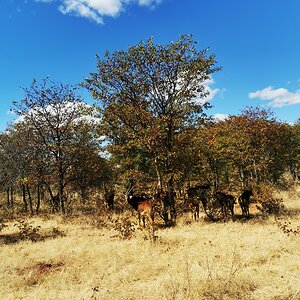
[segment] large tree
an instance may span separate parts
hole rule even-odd
[[[204,84],[215,71],[219,70],[216,64],[214,55],[208,55],[208,49],[199,51],[196,47],[196,43],[190,35],[183,35],[175,42],[171,42],[166,45],[155,45],[152,38],[131,47],[127,50],[116,51],[112,53],[106,52],[103,59],[97,56],[97,71],[90,74],[83,84],[91,93],[94,98],[100,101],[100,106],[103,116],[104,132],[110,139],[112,146],[119,156],[128,157],[144,157],[143,162],[155,169],[159,190],[165,190],[166,194],[163,200],[164,208],[164,219],[166,224],[174,225],[176,220],[175,199],[174,194],[177,152],[183,149],[179,144],[182,140],[182,134],[187,130],[199,127],[205,116],[204,109],[209,108],[209,103],[203,99],[210,93]]]
[[[84,151],[89,151],[86,149],[92,149],[96,152],[94,143],[97,143],[97,139],[93,135],[95,126],[97,126],[97,122],[94,123],[91,115],[92,111],[91,107],[85,104],[80,96],[76,95],[76,87],[53,82],[47,78],[40,83],[34,80],[30,88],[25,88],[25,97],[19,101],[14,102],[14,111],[21,117],[18,122],[18,126],[15,126],[15,130],[23,130],[30,141],[31,156],[34,156],[34,164],[37,169],[37,164],[43,166],[42,174],[37,173],[39,177],[47,186],[52,199],[53,208],[65,212],[65,202],[66,198],[65,191],[66,186],[74,179],[74,168],[76,168],[77,157]],[[22,143],[28,143],[25,139]]]

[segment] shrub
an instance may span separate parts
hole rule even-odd
[[[282,199],[274,198],[270,198],[266,200],[262,202],[261,201],[261,206],[256,207],[264,214],[272,214],[277,215],[283,212],[285,208]]]
[[[26,220],[21,220],[13,226],[16,226],[19,230],[18,236],[19,235],[21,239],[34,241],[35,242],[41,239],[41,235],[39,233],[41,226],[33,226],[32,223],[31,223]]]
[[[122,217],[117,220],[115,220],[114,227],[114,229],[117,233],[118,234],[112,237],[117,237],[123,239],[131,239],[134,235],[135,231],[136,223],[131,221],[131,218],[127,216],[123,217]]]
[[[2,230],[8,226],[5,224],[1,221],[0,222],[0,230],[1,232]]]
[[[283,212],[284,212],[285,209],[282,198],[275,198],[273,195],[275,191],[273,187],[266,185],[262,185],[264,186],[259,186],[258,191],[258,192],[255,197],[256,201],[259,205],[257,205],[257,209],[261,211],[263,215],[267,215],[272,214],[277,215]]]

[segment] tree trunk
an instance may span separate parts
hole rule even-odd
[[[14,190],[12,186],[10,189],[10,208],[13,209],[14,205]]]
[[[89,200],[89,192],[86,184],[83,184],[80,189],[80,195],[81,201],[84,205],[87,201],[88,198]]]
[[[51,201],[50,199],[50,203],[52,207],[52,213],[60,211],[59,210],[59,195],[56,195],[54,196],[52,191],[50,185],[48,185],[48,190],[50,195]]]
[[[176,224],[176,218],[177,216],[175,202],[176,195],[174,185],[174,176],[172,175],[168,182],[168,194],[170,206],[170,220],[169,225],[171,226],[175,226]]]
[[[229,174],[229,170],[228,166],[226,166],[225,175],[225,179],[226,185],[229,185],[230,181],[229,178],[230,178]]]
[[[32,216],[33,214],[33,206],[31,194],[30,190],[29,185],[26,185],[27,191],[29,202],[30,212]]]
[[[170,209],[170,226],[175,226],[176,224],[176,215],[177,217],[176,210],[175,201],[176,197],[174,181],[174,160],[173,153],[174,133],[174,127],[173,122],[172,120],[169,124],[168,129],[168,152],[169,150],[167,165],[167,169],[169,173],[171,175],[167,183],[168,194]]]
[[[154,160],[155,161],[155,165],[157,180],[157,188],[156,186],[157,191],[162,191],[163,189],[163,183],[162,176],[159,165],[159,164],[156,156]]]
[[[214,177],[214,186],[217,191],[219,187],[219,181],[218,170],[216,166],[217,165],[214,165],[214,169],[213,173]]]
[[[65,213],[65,204],[64,193],[64,189],[63,176],[60,176],[59,181],[59,199],[62,213],[66,214]]]
[[[61,210],[64,215],[65,213],[65,205],[64,188],[64,176],[63,163],[61,160],[62,155],[62,151],[60,149],[59,153],[60,153],[58,161],[59,162],[58,173],[59,171],[58,178],[58,185],[59,189],[58,193],[60,204]]]
[[[7,188],[7,192],[6,190],[7,194],[7,206],[9,210],[10,207],[10,188]]]
[[[25,184],[22,184],[22,197],[24,205],[24,211],[27,212],[28,210],[28,204],[26,198],[26,188]]]
[[[37,201],[36,210],[36,214],[40,214],[39,213],[41,198],[40,184],[38,182],[37,189]]]
[[[244,181],[245,179],[243,168],[244,167],[239,167],[239,171],[242,187],[242,189],[244,189],[245,183]]]
[[[258,173],[256,165],[255,160],[253,160],[253,170],[255,181],[258,185],[259,182],[260,180],[259,176],[260,177]]]

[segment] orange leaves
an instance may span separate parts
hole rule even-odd
[[[226,174],[227,179],[230,173],[232,178],[235,174],[240,174],[242,179],[248,178],[255,181],[266,180],[276,181],[284,171],[288,164],[287,156],[291,142],[291,131],[288,125],[277,122],[271,113],[267,110],[256,108],[247,108],[242,115],[236,116],[232,116],[228,119],[224,121],[212,123],[207,126],[200,129],[198,135],[198,139],[199,153],[202,152],[209,163],[213,172],[220,174]]]

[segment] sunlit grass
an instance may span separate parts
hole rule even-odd
[[[35,242],[24,240],[0,245],[0,299],[300,299],[300,234],[288,235],[281,230],[276,223],[274,215],[264,218],[255,217],[246,222],[234,221],[210,223],[202,219],[198,222],[191,222],[188,214],[179,218],[177,228],[157,229],[154,234],[156,239],[150,239],[148,230],[136,230],[131,239],[118,239],[113,227],[97,228],[85,219],[78,219],[71,222],[65,222],[64,218],[55,216],[51,219],[35,218],[30,220],[34,226],[41,226],[40,235],[45,235],[55,227],[65,234],[51,237]],[[285,205],[292,213],[286,216],[294,226],[299,226],[300,190],[291,193],[281,192],[279,196],[284,199]],[[1,235],[15,234],[17,230],[12,221],[1,231]]]

